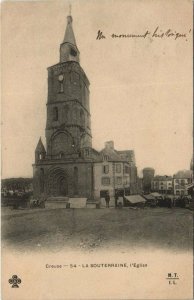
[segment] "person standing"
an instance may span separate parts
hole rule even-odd
[[[106,204],[106,208],[109,208],[110,197],[108,192],[107,191],[105,198]]]
[[[118,194],[117,190],[116,192],[115,190],[115,208],[117,208]]]

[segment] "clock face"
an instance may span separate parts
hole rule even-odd
[[[61,73],[58,77],[59,82],[60,81],[63,81],[64,77]]]

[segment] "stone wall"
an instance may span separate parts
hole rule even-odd
[[[81,197],[92,198],[93,177],[92,172],[92,162],[67,162],[69,163],[64,162],[48,164],[45,162],[41,164],[34,165],[34,178],[33,183],[34,195],[35,197],[43,193],[47,196],[58,196]]]

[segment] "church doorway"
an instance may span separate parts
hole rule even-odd
[[[56,168],[49,170],[47,185],[47,191],[50,196],[67,196],[68,194],[68,177],[65,171],[61,168]]]
[[[67,196],[68,194],[68,189],[67,178],[63,177],[64,178],[60,178],[57,190],[58,190],[58,194],[61,196]]]

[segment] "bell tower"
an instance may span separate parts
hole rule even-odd
[[[93,158],[94,152],[92,148],[91,121],[89,97],[89,81],[84,71],[80,65],[80,53],[77,46],[72,26],[73,22],[72,15],[67,16],[67,23],[64,38],[59,48],[59,62],[52,66],[48,67],[48,92],[46,108],[47,110],[47,116],[45,133],[46,141],[46,148],[40,139],[35,151],[35,163],[33,166],[33,181],[34,195],[38,197],[42,194],[49,196],[56,197],[60,196],[65,197],[87,197],[91,198],[93,194]]]
[[[62,43],[60,46],[60,62],[57,64],[48,68],[48,90],[47,113],[46,135],[47,155],[53,158],[70,155],[75,153],[82,155],[84,148],[92,148],[92,143],[89,100],[89,81],[85,73],[79,63],[79,58],[80,54],[76,42],[72,26],[73,21],[72,16],[67,16],[67,24],[64,38]]]

